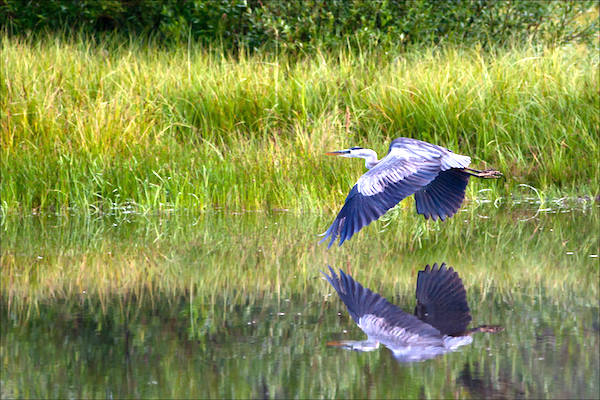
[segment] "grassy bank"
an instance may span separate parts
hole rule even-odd
[[[295,59],[274,55],[232,57],[192,45],[169,49],[110,39],[95,45],[83,39],[30,41],[2,37],[2,77],[0,84],[1,193],[3,213],[74,209],[89,212],[132,207],[139,210],[228,208],[237,210],[274,208],[309,209],[337,208],[351,184],[363,170],[362,162],[324,158],[323,151],[358,145],[375,148],[382,156],[391,138],[407,135],[447,146],[455,152],[472,155],[475,166],[500,168],[508,180],[470,186],[470,198],[482,187],[491,187],[501,195],[509,193],[523,182],[548,193],[597,194],[599,177],[597,165],[599,127],[597,58],[593,49],[572,47],[540,51],[531,49],[496,52],[495,56],[472,49],[425,50],[402,55],[352,52],[324,53],[314,57]]]

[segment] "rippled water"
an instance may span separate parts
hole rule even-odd
[[[380,398],[448,397],[469,398],[599,398],[600,328],[598,294],[598,205],[579,209],[553,208],[537,213],[528,208],[497,209],[491,205],[480,205],[443,224],[425,223],[409,214],[369,228],[338,250],[317,245],[315,234],[328,225],[330,217],[287,214],[214,214],[197,217],[175,216],[152,217],[126,216],[91,219],[48,217],[8,218],[3,221],[2,259],[1,398],[207,397]],[[408,311],[413,309],[416,272],[426,264],[446,260],[462,275],[473,316],[473,324],[500,324],[506,329],[499,334],[476,334],[472,344],[435,359],[414,363],[398,363],[387,349],[361,353],[326,346],[330,340],[366,338],[349,317],[343,305],[317,271],[329,264],[351,270],[354,277]]]

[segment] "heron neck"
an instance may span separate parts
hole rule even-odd
[[[377,160],[377,155],[371,155],[365,158],[365,165],[367,169],[370,169],[377,165],[379,162],[378,158]]]

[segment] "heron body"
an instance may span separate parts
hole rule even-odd
[[[405,198],[414,194],[417,212],[425,217],[444,220],[457,212],[463,202],[470,175],[485,178],[496,178],[501,176],[500,172],[492,170],[480,171],[468,168],[471,161],[470,157],[456,154],[446,148],[411,138],[398,138],[393,140],[385,157],[379,160],[373,150],[356,147],[326,154],[352,158],[364,158],[367,172],[360,177],[348,195],[344,205],[332,224],[324,234],[322,241],[329,239],[329,248],[338,237],[340,246],[361,229],[384,214]]]
[[[417,303],[414,315],[406,312],[392,304],[380,295],[364,287],[349,275],[340,270],[339,277],[330,266],[330,275],[324,274],[326,279],[333,287],[346,306],[350,315],[361,330],[366,333],[368,339],[364,341],[351,341],[333,342],[334,345],[360,351],[372,351],[382,344],[391,350],[396,358],[401,361],[417,361],[432,358],[451,351],[472,342],[471,334],[475,332],[498,332],[502,328],[495,326],[483,326],[472,329],[466,329],[472,319],[466,298],[466,291],[457,273],[443,263],[440,267],[436,263],[431,268],[428,264],[425,269],[418,274],[416,291]]]

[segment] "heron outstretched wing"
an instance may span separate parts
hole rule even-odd
[[[464,199],[465,195],[466,187],[469,181],[469,175],[461,170],[453,168],[445,171],[441,171],[435,179],[423,188],[415,192],[415,202],[417,213],[423,215],[426,219],[431,218],[435,220],[439,218],[443,220],[454,215],[458,211]]]
[[[329,248],[339,236],[339,245],[350,238],[361,229],[384,214],[402,200],[425,187],[436,180],[440,172],[455,168],[462,168],[468,166],[471,158],[465,156],[457,155],[444,148],[420,141],[406,138],[398,138],[391,143],[389,153],[377,165],[361,176],[346,198],[344,205],[334,221],[325,233],[321,242],[330,238]],[[421,209],[436,215],[449,213],[453,207],[447,205],[443,212],[438,212],[429,204]],[[430,196],[421,196],[428,200]],[[453,206],[457,201],[451,201]]]
[[[464,334],[468,325],[472,319],[466,297],[466,293],[462,281],[456,272],[444,263],[439,267],[436,263],[431,268],[428,264],[425,269],[418,273],[416,293],[417,303],[414,314],[421,320],[438,329],[442,334],[451,335],[457,335]]]
[[[363,286],[341,270],[339,276],[329,267],[331,275],[323,274],[336,291],[346,306],[350,315],[357,324],[369,337],[386,344],[393,342],[418,342],[423,345],[429,338],[437,343],[442,335],[437,329],[392,304],[380,295]]]

